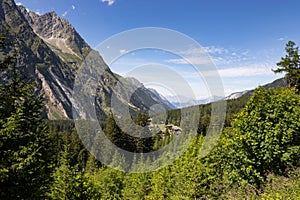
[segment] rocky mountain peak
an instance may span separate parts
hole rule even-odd
[[[75,55],[82,59],[91,49],[88,44],[84,41],[71,24],[65,19],[60,17],[54,12],[49,12],[42,15],[39,15],[33,12],[29,11],[25,8],[23,6],[19,6],[19,8],[22,13],[35,33],[47,43],[52,49],[55,48],[65,53]]]

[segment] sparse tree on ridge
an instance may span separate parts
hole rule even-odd
[[[281,58],[281,61],[277,63],[278,68],[274,70],[272,70],[276,73],[280,73],[285,72],[285,77],[287,80],[289,86],[295,86],[298,90],[299,92],[300,88],[300,64],[299,47],[296,47],[296,46],[295,42],[291,41],[289,41],[286,45],[285,49],[287,53],[287,55],[286,56]]]

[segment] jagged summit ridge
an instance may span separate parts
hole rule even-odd
[[[60,17],[54,12],[49,12],[42,15],[39,15],[33,12],[29,11],[23,6],[19,6],[20,10],[24,16],[35,33],[47,43],[56,47],[60,49],[65,53],[73,54],[81,58],[87,54],[91,49],[88,45],[77,32],[73,26],[65,19]]]

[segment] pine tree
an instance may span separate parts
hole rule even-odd
[[[41,117],[43,108],[43,99],[39,96],[35,94],[34,84],[27,79],[21,69],[17,65],[17,51],[13,44],[5,36],[0,36],[0,53],[2,58],[0,62],[0,124],[0,199],[38,199],[43,197],[47,191],[51,169],[51,157],[49,149],[48,131]],[[11,49],[15,50],[13,54],[9,54]]]
[[[64,149],[61,156],[60,160],[59,165],[53,174],[54,180],[54,181],[51,186],[50,191],[51,189],[49,196],[53,199],[59,199],[63,200],[70,199],[74,197],[73,190],[75,183],[75,179],[74,175],[75,171],[71,168],[70,163],[69,147],[66,145],[64,145]]]
[[[133,162],[132,166],[132,170],[137,171],[137,173],[127,173],[124,179],[124,187],[122,191],[123,197],[125,199],[135,199],[139,200],[142,199],[146,199],[147,196],[150,191],[151,187],[151,173],[145,173],[144,170],[147,169],[147,166],[150,165],[150,160],[144,160],[144,156],[142,154],[141,157],[137,162],[135,156]]]
[[[286,72],[286,74],[285,76],[288,82],[288,85],[291,86],[296,86],[299,92],[300,86],[300,63],[299,48],[295,46],[297,44],[293,43],[295,42],[289,41],[286,45],[285,49],[287,53],[287,55],[283,58],[281,58],[281,61],[277,63],[278,68],[272,71],[276,72],[274,73],[279,73]]]
[[[121,131],[117,124],[116,123],[113,117],[113,115],[109,115],[107,120],[106,123],[104,131],[109,140],[116,145],[122,145],[120,141],[121,139]]]

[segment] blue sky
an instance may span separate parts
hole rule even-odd
[[[161,27],[171,29],[182,33],[194,39],[206,49],[216,66],[223,82],[225,93],[227,95],[233,92],[251,89],[263,84],[270,82],[284,75],[274,75],[271,70],[285,53],[284,48],[286,42],[291,39],[300,45],[300,0],[266,0],[262,1],[254,0],[249,1],[233,0],[147,0],[57,0],[44,1],[40,0],[15,0],[29,9],[40,14],[54,10],[58,15],[67,19],[77,30],[90,46],[95,47],[108,38],[123,31],[135,28],[148,27]],[[193,76],[193,72],[182,59],[173,55],[149,50],[125,54],[126,49],[120,49],[125,55],[110,66],[113,71],[123,75],[141,64],[154,63],[162,64],[174,69],[186,79],[193,89],[204,87],[203,80],[197,76]],[[204,98],[210,95],[204,90],[195,92],[196,98]],[[162,91],[165,95],[169,95],[167,91]]]

